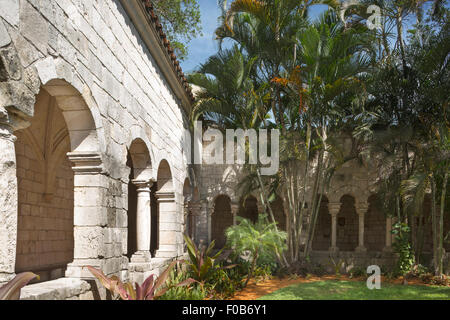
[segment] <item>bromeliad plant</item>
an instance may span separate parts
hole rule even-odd
[[[203,286],[208,279],[211,278],[214,273],[221,269],[227,269],[232,268],[236,265],[222,266],[222,267],[216,262],[226,259],[226,256],[222,254],[223,249],[219,250],[215,255],[211,255],[215,245],[215,241],[213,240],[208,247],[205,246],[201,248],[197,247],[197,246],[188,236],[184,235],[184,238],[187,245],[187,249],[189,257],[189,262],[186,263],[189,265],[193,278]]]
[[[196,280],[189,278],[177,284],[173,284],[167,285],[166,282],[170,272],[178,261],[173,261],[168,267],[157,279],[154,274],[150,275],[143,283],[142,286],[135,282],[135,289],[131,283],[122,283],[120,279],[116,276],[108,277],[100,270],[90,266],[86,266],[89,270],[116,299],[119,298],[123,300],[155,300],[174,287],[179,287],[189,285]]]
[[[20,290],[25,286],[32,280],[35,278],[39,279],[39,276],[31,272],[22,272],[24,273],[17,274],[15,278],[8,282],[7,284],[0,288],[0,300],[18,300],[20,297]]]

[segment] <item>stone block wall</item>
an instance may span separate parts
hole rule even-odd
[[[34,219],[39,218],[36,208],[17,204],[29,205],[27,186],[34,179],[41,179],[39,173],[30,174],[25,167],[33,165],[27,157],[27,148],[14,141],[23,140],[20,132],[40,119],[36,107],[39,97],[46,93],[63,116],[61,122],[67,126],[69,144],[61,170],[55,170],[54,206],[40,205],[39,211],[49,223],[45,234],[61,243],[55,245],[43,239],[44,247],[51,248],[55,261],[70,262],[65,275],[72,278],[89,278],[93,276],[81,266],[90,265],[100,267],[107,275],[118,274],[126,281],[131,275],[127,256],[128,225],[127,218],[130,169],[126,164],[128,151],[133,141],[139,139],[143,141],[149,153],[147,181],[157,181],[159,164],[165,160],[170,168],[171,187],[172,199],[170,214],[162,217],[161,222],[165,230],[161,238],[168,243],[165,247],[173,257],[183,254],[182,226],[183,222],[183,184],[187,174],[186,156],[182,141],[184,131],[187,126],[187,113],[190,108],[190,99],[161,40],[146,18],[138,21],[139,17],[147,17],[143,1],[95,0],[51,0],[47,1],[12,0],[0,2],[0,145],[3,151],[0,160],[0,201],[4,204],[0,209],[0,284],[11,279],[15,273],[16,259],[21,264],[23,254],[31,250],[31,243],[24,245],[30,237],[20,221],[17,226],[18,214]],[[61,224],[56,216],[56,208],[60,217],[64,216],[72,225],[72,235],[69,230],[52,230],[54,224]],[[66,239],[73,237],[73,252],[69,251]],[[34,203],[33,197],[42,197],[45,192],[41,191],[36,194],[30,193],[30,200]],[[159,257],[151,263],[157,271]],[[23,243],[23,249],[18,248],[16,239]],[[158,41],[149,43],[153,34]],[[73,193],[65,192],[69,187],[73,188]],[[70,170],[73,182],[67,177]],[[65,254],[59,258],[63,246]],[[139,15],[131,20],[130,14]],[[32,267],[23,263],[23,268]]]

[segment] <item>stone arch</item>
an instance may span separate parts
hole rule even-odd
[[[323,251],[328,250],[331,245],[331,216],[328,209],[328,199],[324,194],[322,197],[318,215],[316,228],[314,234],[312,245],[312,250],[318,250]]]
[[[213,207],[211,219],[211,241],[215,240],[215,248],[221,248],[225,245],[226,241],[225,232],[226,228],[233,225],[233,216],[231,206],[231,198],[227,195],[221,194],[216,196],[213,202]]]
[[[152,179],[152,163],[149,150],[145,142],[140,138],[135,138],[131,144],[128,150],[132,163],[132,171],[133,179],[138,180],[144,181]]]
[[[126,144],[129,151],[132,145],[139,141],[141,144],[145,145],[146,152],[148,153],[147,162],[148,160],[147,172],[145,172],[145,177],[156,178],[156,171],[158,167],[153,164],[158,163],[154,160],[156,159],[154,152],[154,148],[152,148],[152,145],[148,137],[149,133],[146,132],[142,127],[137,125],[133,125],[129,130],[129,134],[127,138]]]
[[[244,197],[241,199],[238,214],[238,216],[248,219],[254,223],[257,221],[258,217],[258,201],[255,196],[251,195]]]
[[[127,156],[127,166],[130,170],[128,182],[128,207],[127,218],[128,222],[127,239],[127,255],[130,259],[139,249],[146,248],[148,253],[150,242],[151,226],[151,213],[149,204],[147,203],[150,199],[150,193],[149,184],[152,173],[152,164],[149,151],[145,142],[139,138],[135,138],[132,142],[128,149]],[[148,237],[148,240],[143,239],[147,245],[137,243],[142,239],[138,239],[138,234],[142,237]],[[144,197],[147,201],[144,201],[138,205],[138,197]],[[144,212],[137,212],[142,209]],[[143,208],[138,207],[143,205]]]
[[[18,191],[18,212],[17,245],[15,267],[16,272],[33,271],[41,275],[41,281],[51,280],[64,276],[64,272],[76,254],[79,243],[75,242],[76,225],[82,220],[89,204],[85,203],[83,195],[74,191],[82,188],[75,183],[74,172],[101,172],[102,170],[98,130],[90,109],[84,98],[77,90],[64,80],[54,79],[41,86],[32,110],[33,116],[29,119],[30,127],[16,131],[17,138],[16,143]]]
[[[71,146],[71,152],[83,153],[90,152],[100,152],[99,136],[98,132],[101,126],[97,125],[94,119],[94,115],[97,111],[95,107],[90,108],[87,103],[85,97],[87,94],[82,95],[72,86],[64,80],[55,79],[46,83],[42,88],[44,90],[55,99],[57,104],[63,115],[69,131]],[[93,102],[89,103],[92,106]]]
[[[356,203],[361,202],[366,202],[369,196],[368,189],[363,187],[352,184],[336,185],[332,186],[327,194],[328,196],[329,202],[338,203],[340,202],[342,197],[346,195],[350,196],[354,198]]]
[[[167,160],[164,159],[160,161],[157,172],[157,191],[160,192],[166,191],[171,192],[173,192],[173,183],[172,174],[169,163]]]
[[[386,218],[378,204],[377,194],[371,194],[367,200],[368,204],[368,210],[364,218],[364,244],[368,251],[382,251],[385,246],[386,232]]]
[[[358,217],[355,205],[355,199],[352,195],[344,194],[340,199],[341,206],[339,211],[337,215],[337,247],[342,251],[354,251],[358,245]]]
[[[287,222],[286,219],[286,215],[284,209],[283,199],[278,195],[276,195],[275,199],[270,204],[276,223],[277,221],[277,226],[279,230],[286,231]]]
[[[181,227],[178,221],[173,180],[171,168],[168,161],[164,159],[160,161],[157,172],[155,195],[157,203],[157,211],[156,216],[152,209],[152,215],[155,219],[157,223],[152,223],[152,247],[157,248],[155,254],[156,257],[170,258],[176,256],[178,251],[179,240],[177,236],[177,232]]]

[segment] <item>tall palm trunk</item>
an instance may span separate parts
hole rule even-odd
[[[444,270],[443,271],[443,266],[444,250],[443,246],[444,230],[443,231],[444,223],[444,211],[445,203],[446,191],[448,176],[448,171],[447,171],[444,176],[442,188],[442,191],[440,205],[440,209],[439,230],[439,235],[438,242],[439,246],[438,251],[438,275],[442,275]]]

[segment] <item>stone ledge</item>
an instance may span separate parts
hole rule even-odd
[[[72,299],[77,297],[89,291],[91,287],[87,282],[79,279],[73,278],[62,278],[54,280],[33,284],[24,287],[21,291],[20,300],[61,300]]]

